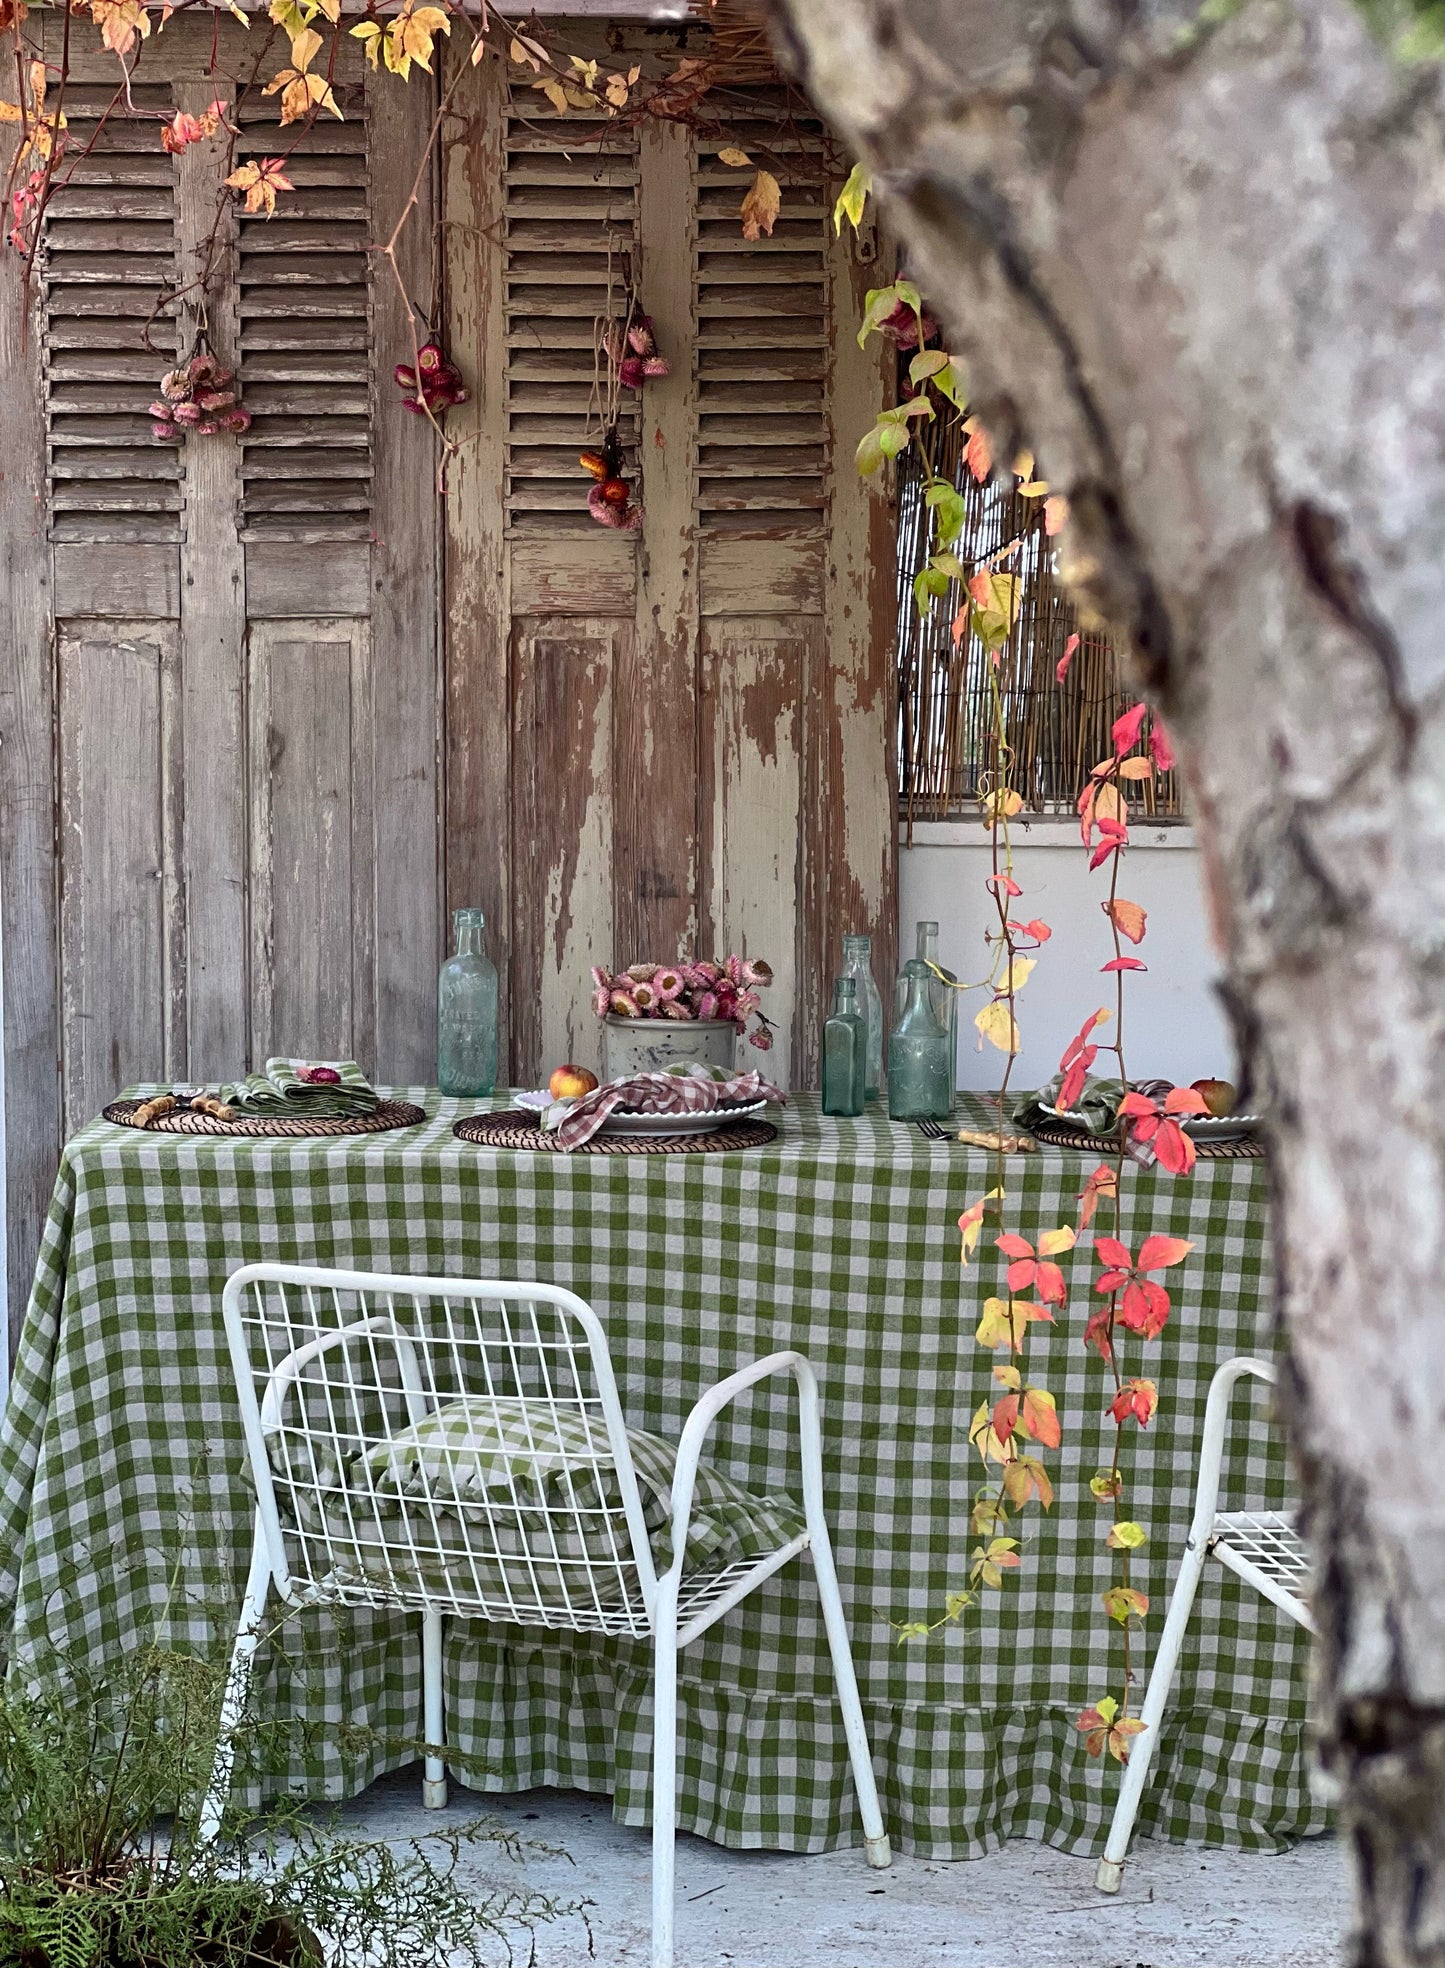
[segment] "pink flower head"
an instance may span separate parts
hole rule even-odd
[[[741,959],[735,955],[730,955],[725,960],[724,969],[728,980],[736,989],[741,986],[743,979],[743,964]]]
[[[163,400],[157,400],[149,404],[148,413],[152,418],[160,420],[170,420],[172,413],[170,403]]]
[[[697,1010],[698,1020],[709,1021],[717,1019],[719,1015],[719,1001],[717,996],[713,991],[703,992],[699,1000]]]
[[[772,983],[774,975],[771,965],[764,960],[752,959],[745,959],[742,968],[743,979],[746,984],[755,987],[766,987]]]
[[[692,1021],[694,1017],[693,1011],[683,999],[678,998],[662,1002],[660,1009],[663,1016],[679,1021]]]
[[[643,372],[645,377],[649,379],[659,379],[667,377],[670,373],[670,366],[666,358],[655,354],[643,360]]]
[[[618,366],[617,375],[619,383],[625,388],[640,389],[645,378],[645,366],[642,358],[631,354],[623,357]]]
[[[676,999],[685,987],[682,972],[675,968],[661,967],[654,972],[651,982],[661,1001],[666,1002]]]
[[[598,1017],[605,1017],[610,1007],[611,995],[610,988],[600,985],[595,991],[593,997],[594,1011]]]
[[[194,427],[201,423],[203,414],[199,406],[192,402],[178,402],[173,414],[178,423]]]
[[[774,1042],[771,1030],[765,1026],[760,1026],[749,1034],[749,1043],[754,1047],[763,1051],[770,1050]]]
[[[633,985],[632,996],[639,1011],[645,1015],[656,1007],[658,1000],[658,994],[652,982],[645,980],[639,980]]]
[[[613,981],[611,973],[603,967],[593,966],[590,971],[595,990],[610,990]]]
[[[236,435],[242,435],[250,428],[252,420],[251,413],[242,406],[237,406],[228,412],[223,420],[225,428]]]
[[[301,1083],[319,1085],[339,1085],[342,1077],[336,1068],[324,1065],[302,1066],[297,1069],[297,1078]]]
[[[155,422],[151,425],[153,438],[165,441],[173,441],[179,437],[181,433],[176,425],[170,422]]]
[[[689,982],[699,981],[708,984],[716,983],[722,974],[718,966],[709,960],[698,960],[691,968],[689,975]]]
[[[636,1017],[640,1015],[639,1006],[630,992],[622,989],[614,989],[610,996],[610,1007],[612,1015],[623,1017]]]

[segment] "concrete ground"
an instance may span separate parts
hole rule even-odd
[[[1327,1968],[1338,1959],[1348,1912],[1343,1856],[1335,1839],[1314,1839],[1279,1857],[1139,1842],[1121,1892],[1112,1900],[1094,1891],[1094,1862],[1022,1840],[981,1861],[950,1864],[898,1857],[887,1874],[869,1871],[860,1850],[817,1856],[733,1852],[684,1836],[678,1850],[677,1968],[1050,1968]],[[343,1812],[350,1828],[389,1839],[413,1836],[442,1820],[491,1814],[516,1833],[563,1848],[570,1858],[534,1858],[518,1868],[483,1850],[464,1859],[470,1877],[520,1882],[584,1904],[583,1912],[537,1931],[534,1968],[647,1968],[650,1876],[648,1833],[612,1823],[609,1800],[556,1790],[483,1797],[455,1788],[445,1814],[421,1812],[419,1774],[385,1778]]]

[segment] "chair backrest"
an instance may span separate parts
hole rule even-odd
[[[274,1577],[284,1596],[376,1604],[407,1604],[485,1618],[603,1632],[645,1633],[656,1588],[648,1528],[603,1330],[591,1308],[569,1291],[538,1283],[429,1279],[261,1262],[239,1269],[226,1282],[223,1309],[258,1505]]]

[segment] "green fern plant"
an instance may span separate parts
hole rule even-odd
[[[487,1842],[520,1859],[529,1848],[488,1821],[449,1826],[400,1846],[349,1836],[284,1795],[255,1813],[230,1805],[219,1839],[203,1844],[197,1832],[213,1758],[226,1665],[223,1649],[193,1651],[156,1642],[98,1670],[78,1650],[13,1665],[0,1691],[0,1968],[324,1968],[331,1962],[365,1962],[378,1968],[445,1968],[512,1958],[508,1937],[573,1908],[523,1888],[467,1893],[457,1878],[458,1861],[468,1849]],[[275,1790],[287,1742],[250,1715],[237,1738],[238,1797]]]

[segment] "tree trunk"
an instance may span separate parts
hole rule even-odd
[[[1044,477],[1071,498],[1070,572],[1131,648],[1137,680],[1178,740],[1205,862],[1243,1061],[1270,1116],[1287,1424],[1300,1465],[1318,1563],[1316,1708],[1325,1758],[1339,1774],[1358,1887],[1352,1960],[1362,1968],[1445,1963],[1445,660],[1445,204],[1439,71],[1394,63],[1347,0],[1247,0],[1233,6],[1147,0],[778,0],[778,39],[804,87],[867,162],[914,273],[968,364],[971,395],[1003,456],[1027,442]]]

